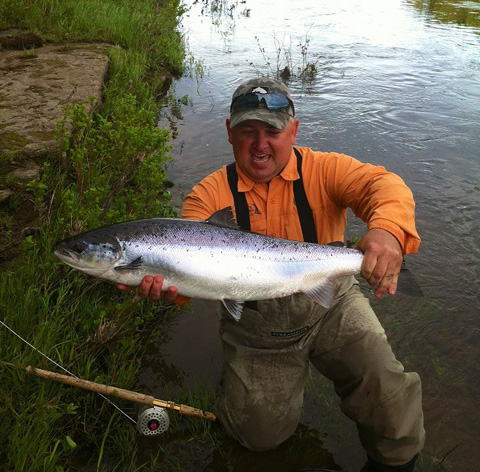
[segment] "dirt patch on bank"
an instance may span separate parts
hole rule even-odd
[[[0,33],[0,131],[0,268],[5,268],[18,254],[19,244],[25,235],[34,233],[36,224],[31,197],[24,191],[29,182],[39,177],[45,157],[59,149],[55,136],[57,123],[63,116],[63,109],[69,104],[85,104],[87,112],[91,112],[90,96],[95,96],[99,105],[102,99],[102,87],[108,71],[109,59],[107,54],[112,45],[101,43],[71,43],[57,44],[45,43],[37,36],[26,33],[9,31]]]

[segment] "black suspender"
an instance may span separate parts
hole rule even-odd
[[[236,166],[235,161],[227,166],[227,176],[229,185],[234,199],[234,203],[236,215],[237,223],[240,228],[244,230],[251,231],[248,205],[246,199],[245,192],[238,192],[238,175],[236,170]]]
[[[294,181],[293,183],[295,202],[297,209],[302,230],[303,236],[305,242],[318,243],[315,225],[312,211],[307,199],[303,183],[302,174],[302,156],[298,149],[294,148],[297,159],[297,170],[300,177],[299,179]]]
[[[297,159],[297,168],[300,178],[293,182],[293,186],[295,202],[299,216],[304,241],[308,242],[317,243],[318,241],[312,212],[305,193],[302,176],[302,155],[295,147],[294,149]],[[238,192],[238,175],[236,171],[235,161],[227,166],[227,176],[230,188],[233,196],[237,219],[237,223],[241,229],[250,230],[250,222],[248,206],[244,192]]]

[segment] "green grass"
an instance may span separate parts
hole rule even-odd
[[[176,215],[171,206],[165,169],[170,157],[169,132],[157,127],[156,118],[159,107],[159,92],[167,75],[183,73],[184,44],[176,28],[183,9],[177,0],[159,2],[146,0],[129,1],[3,0],[0,4],[0,29],[17,28],[37,33],[47,41],[105,41],[112,44],[109,54],[112,62],[104,92],[104,106],[88,116],[83,106],[68,106],[58,127],[59,152],[46,157],[40,178],[28,184],[28,198],[34,200],[39,229],[38,235],[25,237],[21,254],[10,269],[0,274],[0,319],[39,350],[33,349],[0,325],[0,469],[12,471],[57,471],[70,469],[87,454],[96,470],[151,470],[156,460],[142,468],[137,464],[138,436],[134,425],[98,395],[28,375],[24,371],[28,365],[58,371],[38,350],[80,378],[134,390],[142,357],[149,340],[160,335],[162,324],[176,315],[176,310],[167,305],[139,301],[133,292],[123,294],[113,286],[77,272],[60,263],[53,255],[54,244],[66,236],[121,220]],[[131,405],[119,401],[119,406],[133,415]]]
[[[107,109],[112,105],[115,99],[125,93],[133,93],[145,107],[153,110],[166,77],[171,75],[178,76],[182,74],[184,69],[185,46],[177,28],[180,16],[185,12],[179,0],[80,0],[1,0],[0,5],[0,29],[17,28],[39,34],[45,41],[71,41],[105,42],[113,44],[110,51],[111,65],[109,85],[105,91],[106,95]]]
[[[65,267],[60,267],[49,257],[52,240],[37,240],[24,253],[17,270],[4,274],[0,282],[0,297],[2,301],[2,320],[44,354],[80,377],[126,388],[133,388],[143,351],[148,341],[172,314],[168,307],[133,302],[130,294],[121,296],[113,286],[98,283]],[[0,375],[2,379],[0,394],[0,438],[1,462],[13,470],[55,470],[59,463],[67,461],[70,453],[74,452],[67,438],[72,438],[75,443],[90,449],[100,458],[100,452],[108,450],[110,455],[116,455],[116,433],[110,433],[108,443],[102,440],[114,410],[97,395],[26,375],[24,369],[28,364],[51,370],[60,370],[2,327],[0,331]],[[133,434],[134,427],[125,418],[115,415],[116,428],[126,428]],[[111,329],[112,334],[102,328],[107,324]],[[130,406],[119,404],[123,408]],[[29,464],[27,469],[22,464]]]

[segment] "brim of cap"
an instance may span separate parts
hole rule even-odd
[[[247,110],[238,112],[231,116],[230,121],[230,127],[232,128],[245,121],[252,120],[257,120],[265,122],[270,125],[278,129],[282,130],[286,128],[288,121],[291,116],[287,113],[280,111],[271,111],[267,109],[256,109],[254,110]]]

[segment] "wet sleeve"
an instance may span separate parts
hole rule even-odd
[[[386,171],[384,167],[364,164],[353,158],[342,155],[336,155],[328,165],[327,176],[327,183],[328,191],[338,204],[345,207],[350,207],[357,216],[367,223],[369,229],[378,228],[386,230],[395,236],[400,243],[404,254],[417,252],[420,243],[420,239],[415,227],[415,204],[412,192],[401,178],[397,175]]]

